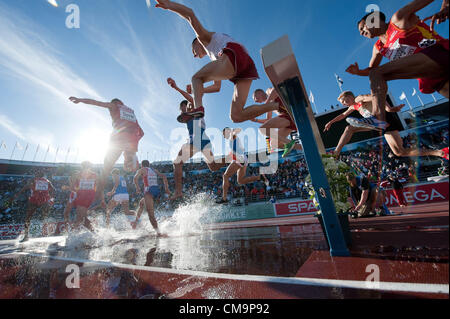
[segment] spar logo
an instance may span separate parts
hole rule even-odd
[[[412,187],[406,188],[403,192],[403,196],[406,201],[410,204],[421,204],[446,201],[448,200],[448,183],[438,183],[440,184],[419,185]],[[398,206],[398,202],[393,192],[389,190],[387,191],[386,204],[388,206]]]
[[[318,210],[313,201],[311,200],[305,200],[307,201],[303,201],[288,203],[276,204],[275,207],[277,216],[283,215],[302,214],[310,213],[315,212]]]
[[[304,213],[308,212],[317,211],[313,201],[304,201],[306,202],[301,202],[290,204],[288,205],[289,213]]]

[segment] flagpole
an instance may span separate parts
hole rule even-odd
[[[70,153],[70,147],[69,147],[66,155],[64,163],[67,164],[68,157]]]
[[[29,145],[28,143],[24,151],[21,161],[23,161],[26,153],[29,147]]]
[[[433,95],[435,94],[431,94],[432,97],[435,103],[437,102],[437,100],[435,96]]]
[[[50,149],[50,146],[48,146],[48,148],[43,160],[43,162],[45,162]]]
[[[12,160],[13,156],[14,153],[17,146],[17,140],[16,143],[11,154],[10,160]]]
[[[420,97],[418,93],[417,96],[423,108],[425,106],[424,103]]]
[[[343,90],[341,82],[339,81],[340,77],[336,74],[335,73],[335,78],[339,87],[341,93],[343,93]]]
[[[413,109],[407,97],[405,97],[406,100],[408,104],[411,111],[413,111]]]
[[[54,163],[56,163],[57,157],[59,151],[59,147],[58,147],[56,152],[55,157]]]
[[[79,153],[79,148],[77,148],[77,151],[74,163],[76,164],[77,162],[78,157]]]
[[[34,156],[33,159],[33,163],[35,161],[37,154],[39,150],[40,145],[38,145]]]

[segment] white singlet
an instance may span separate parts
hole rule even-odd
[[[226,47],[228,43],[233,42],[237,43],[229,36],[225,34],[221,33],[214,33],[210,42],[206,48],[205,46],[205,49],[208,55],[213,62],[219,58],[219,53]]]

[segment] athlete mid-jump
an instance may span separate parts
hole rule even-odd
[[[156,7],[168,10],[176,13],[183,18],[189,23],[196,34],[196,37],[192,44],[192,52],[195,58],[202,58],[208,55],[211,61],[192,77],[192,84],[194,99],[194,109],[190,114],[197,117],[204,117],[204,110],[202,97],[204,93],[216,92],[220,91],[222,80],[229,80],[234,83],[234,92],[231,107],[230,117],[233,122],[238,123],[248,121],[268,112],[278,110],[279,104],[275,102],[269,103],[262,106],[252,106],[245,108],[245,104],[248,97],[252,81],[259,78],[257,70],[253,61],[245,47],[226,34],[221,33],[211,32],[205,29],[196,16],[193,10],[181,4],[168,0],[156,0],[157,4]],[[214,81],[214,85],[204,88],[204,83]]]

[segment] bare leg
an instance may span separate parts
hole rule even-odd
[[[225,202],[227,199],[228,192],[229,186],[229,179],[237,173],[241,167],[237,164],[235,163],[231,163],[228,167],[226,171],[223,176],[223,193],[222,197]]]
[[[420,53],[394,61],[388,63],[372,70],[369,75],[371,83],[372,95],[374,96],[373,107],[373,114],[378,120],[385,121],[385,107],[388,88],[387,82],[392,80],[401,79],[435,78],[439,78],[445,74],[444,68],[424,54]]]
[[[135,222],[131,223],[132,228],[135,229],[136,229],[138,223],[143,212],[145,208],[145,200],[146,199],[142,198],[139,203],[139,207],[136,215],[136,219]]]
[[[246,176],[247,166],[244,166],[238,170],[238,173],[237,180],[240,185],[243,185],[253,183],[262,179],[260,175],[254,176]]]
[[[182,191],[183,166],[184,163],[194,156],[197,152],[191,144],[186,144],[182,146],[182,147],[177,157],[174,162],[174,170],[175,190],[175,194],[169,200],[174,200],[183,196]]]
[[[120,150],[110,149],[107,154],[104,161],[104,167],[100,178],[98,182],[98,185],[96,195],[96,200],[100,199],[104,202],[104,190],[107,180],[107,179],[111,172],[115,164],[120,157],[122,153],[122,151]]]
[[[109,201],[108,206],[106,212],[106,225],[108,229],[110,225],[110,217],[113,210],[117,207],[118,203],[116,201],[112,200]]]
[[[72,203],[71,203],[68,201],[64,211],[64,222],[67,223],[69,222],[70,212],[71,211],[73,207]]]
[[[29,235],[29,229],[32,217],[34,214],[37,208],[35,205],[28,203],[26,219],[25,218],[24,233],[24,240],[27,240]]]
[[[253,105],[246,107],[245,106],[249,93],[250,88],[253,81],[251,80],[240,80],[235,85],[233,98],[231,106],[231,112],[230,116],[231,120],[235,123],[241,123],[258,117],[269,112],[279,110],[279,104],[275,102],[265,104],[261,105]]]
[[[336,148],[334,152],[334,157],[339,157],[343,148],[346,145],[350,142],[352,138],[354,133],[362,132],[367,131],[371,131],[370,129],[362,128],[357,128],[350,125],[348,126],[347,126],[343,134],[342,135],[337,147]]]
[[[206,148],[205,148],[202,153],[204,156],[206,160],[206,162],[211,172],[216,172],[220,170],[223,167],[227,165],[224,159],[220,162],[216,162],[214,159],[214,155],[211,150],[212,149]]]
[[[227,55],[224,55],[217,60],[209,63],[205,66],[192,77],[192,82],[195,109],[203,105],[202,98],[204,86],[203,86],[206,82],[232,79],[235,75],[234,65],[230,61]],[[248,96],[252,80],[241,80],[236,83],[231,108],[231,114],[230,116],[233,122],[238,123],[253,119],[268,112],[278,110],[279,106],[278,103],[270,103],[263,105],[254,105],[244,109]]]
[[[132,152],[126,151],[124,153],[124,170],[129,173],[133,172],[134,173],[139,168],[139,164],[138,159],[136,155],[136,152]]]
[[[144,198],[145,200],[145,204],[149,219],[151,224],[155,230],[158,236],[160,235],[160,230],[159,232],[157,221],[154,214],[154,201],[153,196],[147,193]]]
[[[385,135],[386,140],[394,154],[399,157],[409,157],[430,156],[443,157],[446,155],[440,150],[423,149],[413,148],[405,149],[403,146],[403,141],[398,131],[394,131],[392,132],[387,132]]]
[[[134,211],[130,211],[129,206],[129,201],[125,201],[121,203],[121,205],[123,209],[126,216],[135,216],[135,212]]]
[[[216,80],[228,80],[234,77],[235,73],[234,67],[227,56],[224,55],[218,59],[207,64],[192,77],[192,86],[194,98],[194,107],[197,108],[203,106],[202,98],[203,96],[204,83]]]

